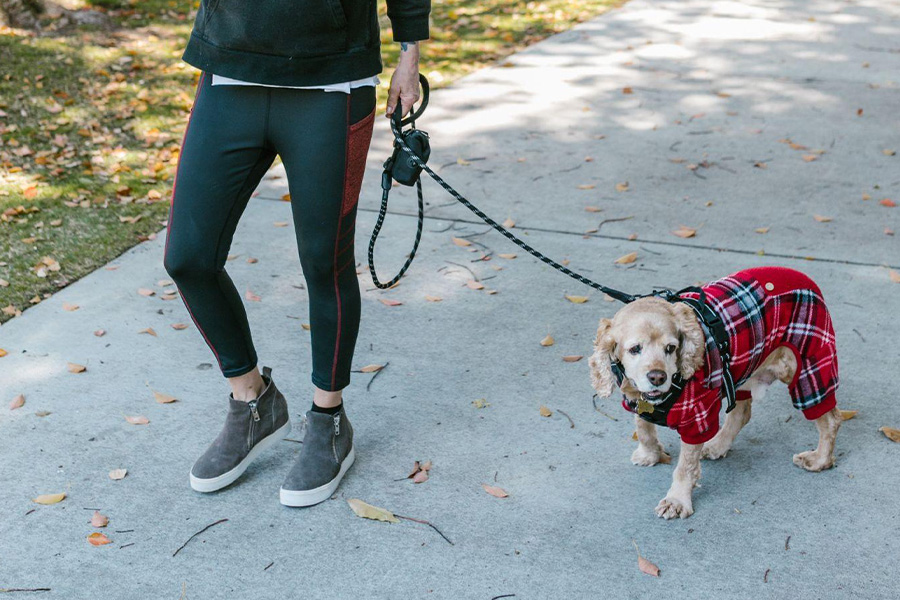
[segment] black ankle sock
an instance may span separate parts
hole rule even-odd
[[[325,408],[317,406],[313,403],[311,411],[315,412],[322,413],[333,415],[338,413],[343,407],[342,403],[334,407],[330,408]]]

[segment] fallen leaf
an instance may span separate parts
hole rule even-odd
[[[426,471],[430,471],[432,467],[432,462],[429,460],[422,464],[422,470]]]
[[[465,159],[460,157],[461,158],[458,158],[456,162],[460,165],[463,166],[467,166],[471,164],[470,161],[466,160]]]
[[[580,361],[583,357],[583,355],[565,355],[567,356],[563,356],[563,361],[566,362],[572,363]]]
[[[250,264],[254,264],[258,263],[258,259],[253,257],[249,257],[246,259],[246,263]]]
[[[819,215],[814,215],[814,219],[818,222],[823,223],[831,222],[833,220],[832,217],[823,216]]]
[[[382,370],[385,365],[371,364],[361,368],[360,371],[363,373],[373,373]]]
[[[311,325],[308,323],[301,323],[301,328],[306,331],[310,331],[311,329]]]
[[[95,510],[91,519],[90,524],[94,527],[100,528],[108,526],[109,521],[108,517]]]
[[[66,498],[66,493],[56,493],[52,494],[46,494],[40,495],[33,499],[33,502],[43,505],[52,505],[60,502]]]
[[[41,410],[42,411],[37,411],[35,412],[35,416],[40,417],[44,417],[53,414],[49,411]]]
[[[770,229],[770,227],[761,227],[754,230],[756,233],[763,234],[767,233]]]
[[[642,557],[639,551],[637,544],[633,541],[637,552],[638,558],[638,565],[640,570],[644,573],[655,577],[659,577],[660,571],[658,567],[653,563],[646,559]]]
[[[515,221],[511,218],[507,218],[503,223],[502,225],[507,228],[514,228],[515,226]]]
[[[471,402],[477,409],[482,409],[487,407],[491,405],[489,403],[483,398],[479,399],[477,399]]]
[[[287,222],[275,222],[272,224],[276,227],[287,227],[289,223]]]
[[[597,185],[593,184],[582,184],[577,186],[578,189],[583,190],[588,190],[595,189]]]
[[[127,469],[121,468],[120,469],[116,469],[109,471],[108,475],[111,480],[117,481],[123,479],[127,474]]]
[[[175,330],[183,330],[189,327],[187,326],[189,325],[182,323],[173,323],[175,324],[171,324],[171,328]]]
[[[571,302],[577,304],[582,304],[588,302],[588,297],[584,296],[572,295],[565,295],[565,298]]]
[[[382,298],[378,300],[386,306],[399,306],[403,304],[402,302],[396,300],[390,299]]]
[[[854,418],[858,414],[858,410],[839,410],[842,417],[842,420],[846,421]]]
[[[427,481],[429,477],[427,470],[419,470],[413,477],[413,482],[417,484],[423,483]]]
[[[248,301],[252,301],[257,302],[261,301],[261,297],[252,292],[249,288],[246,292],[245,297]]]
[[[892,208],[897,206],[896,202],[890,199],[886,198],[879,201],[879,204],[886,207]]]
[[[544,417],[551,417],[553,413],[552,412],[549,408],[543,405],[542,404],[539,408],[539,414]]]
[[[138,332],[140,334],[146,334],[151,335],[158,338],[157,334],[153,328],[148,327]]]
[[[76,304],[64,303],[62,306],[63,309],[70,312],[78,310],[80,306]]]
[[[892,149],[884,149],[883,148],[882,153],[887,156],[892,156],[896,155],[896,151]]]
[[[99,329],[93,332],[93,334],[97,337],[101,337],[105,335],[106,333],[106,331],[102,329]]]
[[[348,503],[355,514],[359,517],[386,522],[396,523],[400,521],[389,511],[385,509],[371,505],[361,500],[353,498],[354,499],[348,499]]]
[[[889,277],[892,282],[896,283],[900,283],[900,273],[892,269],[889,269],[888,272]]]
[[[619,192],[625,192],[629,190],[629,182],[625,182],[617,183],[615,187],[615,189]]]
[[[495,497],[500,498],[506,498],[510,495],[506,491],[501,488],[493,486],[488,485],[483,483],[482,486],[485,491],[489,494]]]
[[[897,429],[889,427],[881,427],[879,430],[887,437],[894,442],[900,443],[900,429]]]
[[[498,255],[501,258],[507,259],[509,260],[516,259],[517,255],[514,253],[502,253]]]
[[[679,229],[673,231],[672,233],[677,236],[685,239],[694,237],[696,234],[696,229],[691,228],[684,225],[680,225]]]
[[[67,367],[68,371],[72,373],[82,373],[86,371],[86,366],[74,363],[68,362]]]
[[[817,160],[818,156],[814,154],[806,154],[808,155],[803,155],[802,158],[805,162],[812,162]]]
[[[613,262],[616,264],[630,264],[635,262],[638,256],[636,252],[631,253],[627,254],[620,257]]]
[[[482,283],[478,282],[473,279],[471,279],[466,282],[466,286],[474,290],[479,290],[484,289],[484,285]]]
[[[425,299],[430,302],[441,302],[442,298],[437,296],[427,295],[425,295]]]
[[[9,410],[15,410],[22,407],[25,403],[25,397],[23,394],[19,394],[13,398],[9,405]]]
[[[97,532],[87,535],[87,539],[90,544],[94,546],[100,546],[110,544],[111,540],[104,534]]]
[[[595,206],[585,206],[584,210],[587,212],[593,213],[597,213],[602,211],[602,208]]]
[[[632,87],[625,87],[622,89],[622,93],[626,95],[633,94],[633,90]]]
[[[163,404],[167,404],[177,402],[177,398],[173,396],[156,391],[151,389],[152,392],[157,403]]]
[[[137,290],[140,295],[147,297],[153,296],[155,295],[155,291],[151,289],[145,288],[140,288]]]
[[[149,419],[144,416],[126,416],[125,419],[127,422],[133,425],[144,425],[149,424]]]
[[[0,349],[0,357],[3,357],[7,355],[8,353],[7,351],[1,348]]]
[[[452,240],[455,245],[462,247],[467,247],[472,245],[472,242],[468,240],[461,238],[455,237],[451,237]]]
[[[548,334],[546,337],[541,340],[540,345],[546,347],[552,346],[553,345],[555,341],[553,337],[552,336]]]

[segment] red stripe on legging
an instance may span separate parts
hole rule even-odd
[[[335,239],[333,259],[333,276],[334,286],[337,304],[337,322],[335,346],[332,370],[331,387],[334,388],[335,384],[340,345],[342,318],[342,309],[338,279],[338,268],[337,261],[339,253],[338,250],[343,214],[343,202],[339,202],[338,206],[339,218],[335,234]],[[347,155],[350,142],[350,94],[347,94],[347,100],[346,121],[347,131],[345,139],[345,148],[344,193],[346,193],[346,189],[348,177],[349,161]]]
[[[195,94],[195,98],[183,136],[181,145],[179,151],[179,167],[186,137],[189,130],[194,108],[199,100],[206,74],[204,70],[201,73]],[[193,314],[191,309],[184,295],[179,288],[180,295],[185,306],[192,320],[204,339],[208,346],[212,350],[221,370],[222,366],[221,360],[215,348],[211,343],[206,334]],[[167,255],[172,227],[174,202],[178,179],[179,169],[176,167],[176,174],[173,183],[173,190],[170,202],[170,212],[167,227],[167,235],[164,250],[164,263]]]

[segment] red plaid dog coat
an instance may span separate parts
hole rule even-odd
[[[788,386],[793,405],[802,411],[807,419],[814,420],[836,407],[835,393],[839,383],[835,337],[830,316],[818,286],[806,274],[784,267],[763,267],[744,270],[703,286],[708,303],[722,319],[729,336],[731,356],[730,369],[737,388],[746,381],[774,349],[784,345],[793,351],[798,367],[792,382]],[[694,374],[667,415],[667,425],[677,430],[683,441],[689,444],[699,444],[710,440],[718,431],[722,392],[722,363],[710,333],[706,331],[706,364]],[[750,391],[737,391],[737,400],[750,399]],[[632,411],[626,400],[623,405],[627,410]],[[683,297],[698,297],[694,292]]]

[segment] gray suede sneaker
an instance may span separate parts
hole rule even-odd
[[[283,505],[295,507],[309,506],[320,503],[330,497],[355,459],[353,444],[353,430],[343,408],[334,415],[310,411],[306,413],[305,420],[306,430],[301,451],[280,490],[280,500]]]
[[[264,366],[262,376],[266,386],[258,398],[249,402],[237,401],[229,394],[229,409],[223,429],[207,450],[196,462],[190,471],[190,486],[198,492],[212,492],[224,488],[239,478],[258,455],[287,436],[291,429],[286,400],[272,381],[270,368]]]

